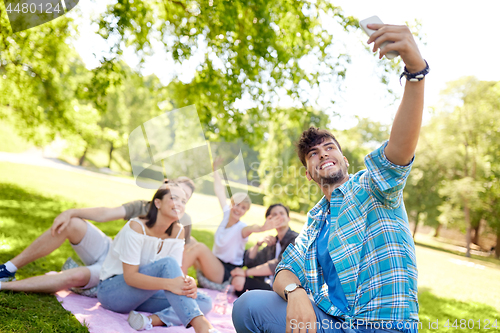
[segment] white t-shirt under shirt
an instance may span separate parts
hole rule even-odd
[[[239,221],[230,227],[226,228],[229,220],[230,206],[226,205],[223,209],[223,219],[218,228],[215,234],[213,249],[212,251],[215,255],[217,257],[224,262],[239,266],[243,264],[245,246],[249,238],[243,238],[241,233],[243,228],[247,226],[244,222]]]
[[[184,239],[178,239],[180,230],[176,238],[171,238],[163,239],[147,235],[144,226],[141,221],[132,218],[120,231],[114,239],[112,243],[111,248],[104,262],[100,272],[100,280],[104,280],[114,275],[123,274],[123,263],[142,266],[151,263],[168,256],[174,258],[181,267],[184,247]],[[135,221],[141,225],[143,229],[143,234],[138,233],[130,228],[131,221]]]

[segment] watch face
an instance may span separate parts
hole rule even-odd
[[[291,292],[295,290],[296,289],[298,285],[294,283],[292,284],[290,284],[285,287],[285,289],[287,292]]]

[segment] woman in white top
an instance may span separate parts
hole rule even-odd
[[[237,267],[242,267],[245,248],[248,238],[252,233],[275,229],[278,225],[276,221],[267,221],[261,226],[256,224],[248,226],[239,219],[250,209],[251,202],[247,193],[235,193],[231,198],[231,205],[227,204],[226,190],[222,182],[217,169],[220,165],[221,159],[219,158],[214,161],[214,190],[223,211],[223,219],[216,232],[214,238],[214,244],[211,252],[204,243],[197,243],[187,248],[184,254],[182,267],[185,274],[188,268],[193,265],[202,272],[207,279],[217,284],[220,284],[230,279],[232,270]],[[207,289],[212,287],[210,285],[206,285]]]
[[[136,219],[131,219],[121,230],[115,238],[101,270],[98,291],[98,298],[102,306],[110,310],[122,313],[130,312],[128,321],[135,330],[148,329],[154,326],[162,326],[183,325],[187,327],[193,326],[197,333],[216,332],[203,314],[208,312],[212,309],[211,298],[201,293],[197,293],[197,288],[193,278],[183,275],[180,267],[184,248],[184,229],[178,221],[184,214],[186,195],[176,184],[169,183],[167,187],[156,192],[151,202],[151,206],[146,216]],[[155,313],[148,317],[133,310]]]

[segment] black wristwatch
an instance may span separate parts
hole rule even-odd
[[[288,301],[288,294],[289,294],[294,291],[300,288],[304,289],[301,285],[296,283],[292,283],[292,284],[287,285],[284,290],[284,295],[286,300]]]

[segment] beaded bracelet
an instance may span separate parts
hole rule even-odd
[[[403,76],[408,80],[406,81],[415,82],[421,81],[429,72],[430,70],[428,63],[424,58],[424,62],[426,63],[426,67],[421,71],[414,73],[409,73],[405,65],[404,70],[399,79],[401,85],[401,79]]]

